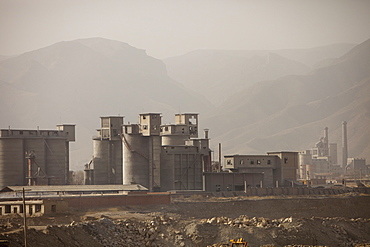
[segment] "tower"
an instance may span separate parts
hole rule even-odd
[[[120,136],[122,132],[123,117],[117,116],[110,116],[106,117],[101,117],[101,127],[97,130],[98,136],[93,138],[94,153],[92,162],[93,170],[89,163],[85,170],[85,176],[89,178],[87,180],[91,181],[95,184],[99,185],[104,184],[122,184],[122,144]]]
[[[347,123],[348,122],[344,121],[342,123],[342,167],[344,167],[344,169],[347,165],[348,154],[347,137]]]

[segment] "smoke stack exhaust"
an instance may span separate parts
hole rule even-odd
[[[348,154],[347,137],[347,123],[348,122],[344,121],[342,123],[342,166],[345,168],[347,165]]]

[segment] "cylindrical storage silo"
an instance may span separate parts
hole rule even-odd
[[[108,184],[108,172],[109,166],[108,168],[109,160],[108,154],[109,152],[109,140],[94,139],[93,142],[93,154],[94,160],[93,158],[94,174],[94,184],[98,185],[107,184]]]
[[[68,183],[67,179],[68,177],[69,168],[67,166],[67,158],[68,144],[65,139],[45,139],[45,154],[46,172],[49,177],[50,175],[49,185],[63,185]],[[41,158],[36,154],[36,163]]]
[[[122,147],[121,140],[117,140],[101,139],[98,138],[93,140],[93,148],[94,152],[93,156],[94,174],[94,184],[100,185],[107,184],[122,184]]]
[[[0,187],[15,185],[25,185],[26,181],[25,177],[26,175],[24,167],[25,161],[25,157],[23,151],[23,143],[22,139],[9,138],[9,139],[4,138],[0,138]]]
[[[149,189],[149,137],[142,136],[141,134],[124,134],[123,142],[123,156],[124,154],[123,163],[123,184],[140,184]]]

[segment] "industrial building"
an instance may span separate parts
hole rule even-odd
[[[305,180],[325,178],[334,175],[338,175],[342,173],[342,166],[338,165],[337,154],[337,143],[329,143],[328,127],[324,127],[324,134],[311,150],[306,150],[299,153],[299,174],[300,178]]]
[[[281,152],[268,152],[267,155],[228,155],[224,156],[224,172],[216,173],[205,173],[205,189],[208,191],[241,191],[249,187],[268,187],[291,186],[293,182],[297,179],[298,159],[298,152],[293,152],[283,151]]]
[[[0,187],[15,185],[61,185],[68,184],[69,168],[69,142],[75,141],[75,125],[65,124],[57,125],[57,130],[41,130],[37,128],[36,130],[0,129]]]
[[[140,184],[152,191],[185,190],[203,190],[203,172],[211,169],[211,151],[209,147],[208,130],[205,130],[205,138],[198,138],[198,113],[175,114],[175,124],[162,125],[161,121],[162,117],[160,113],[144,113],[139,115],[139,122],[134,124],[123,124],[123,117],[101,117],[101,127],[98,131],[98,136],[94,138],[94,155],[92,160],[85,168],[85,184]]]
[[[121,138],[123,121],[123,117],[117,116],[111,116],[109,117],[101,117],[101,127],[97,131],[97,136],[93,138],[93,157],[89,163],[85,165],[85,184],[89,185],[122,184],[122,143]]]
[[[0,190],[0,215],[19,214],[23,214],[23,197],[25,197],[26,215],[38,216],[50,214],[62,213],[67,211],[71,208],[80,209],[105,207],[120,206],[143,205],[150,205],[171,204],[170,193],[149,193],[147,188],[137,184],[133,185],[77,185],[49,186],[30,186],[25,188],[23,196],[23,186],[6,186]]]
[[[366,176],[367,173],[368,175],[368,168],[366,164],[366,159],[360,158],[348,158],[347,160],[347,164],[345,168],[345,174],[347,175],[351,175],[356,179],[360,179],[360,180]]]
[[[342,163],[339,164],[337,156],[337,143],[329,143],[328,138],[328,128],[324,127],[324,134],[311,150],[306,150],[299,153],[300,178],[305,180],[320,179],[334,179],[339,178],[344,175],[349,179],[357,179],[363,175],[365,176],[368,172],[365,159],[357,158],[348,158],[347,126],[347,122],[343,120],[342,125]]]

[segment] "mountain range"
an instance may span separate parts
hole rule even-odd
[[[125,122],[136,122],[139,113],[150,112],[162,112],[164,123],[173,122],[175,112],[200,112],[200,126],[209,128],[211,140],[214,150],[220,141],[223,145],[223,154],[241,154],[264,153],[270,151],[310,149],[322,135],[324,127],[329,127],[329,141],[338,143],[338,151],[340,151],[342,121],[348,121],[349,156],[370,159],[370,54],[370,39],[358,45],[340,44],[304,50],[240,51],[201,50],[163,60],[148,56],[145,51],[121,42],[98,38],[91,38],[58,43],[44,48],[0,60],[0,127],[35,129],[37,125],[42,129],[49,129],[60,123],[76,123],[77,141],[71,145],[71,168],[75,170],[83,169],[83,164],[90,160],[92,153],[92,137],[100,124],[99,116],[116,115],[125,115]]]

